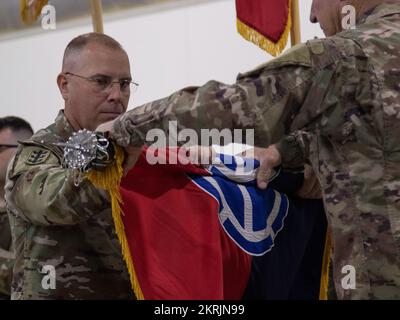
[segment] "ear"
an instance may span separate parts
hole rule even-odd
[[[68,100],[69,93],[68,82],[67,78],[66,78],[65,74],[61,73],[57,76],[57,84],[59,88],[60,92],[62,96],[65,101]]]

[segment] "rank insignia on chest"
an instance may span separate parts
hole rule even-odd
[[[50,151],[46,150],[35,150],[31,151],[26,161],[26,164],[33,165],[44,163],[49,156],[50,155]]]

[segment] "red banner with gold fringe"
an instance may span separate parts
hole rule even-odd
[[[286,46],[291,26],[291,0],[236,0],[237,22],[237,28],[239,33],[246,39],[254,43],[264,50],[274,56],[276,56],[280,54]]]

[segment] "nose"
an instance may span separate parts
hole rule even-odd
[[[310,22],[313,23],[317,23],[318,21],[317,17],[315,13],[314,5],[314,1],[313,1],[310,14]]]
[[[310,18],[310,22],[313,23],[317,23],[318,21],[316,16],[312,13],[311,12]]]
[[[122,98],[122,94],[120,84],[117,82],[111,84],[110,93],[109,91],[108,100],[110,102],[114,102],[118,103],[121,102]]]

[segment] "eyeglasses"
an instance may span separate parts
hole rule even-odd
[[[1,152],[7,149],[12,148],[16,148],[19,146],[15,144],[0,144],[0,152]]]
[[[131,93],[136,92],[137,88],[139,85],[138,83],[134,82],[129,79],[122,79],[113,81],[111,77],[104,75],[98,75],[91,77],[86,77],[68,72],[66,72],[65,75],[69,75],[81,78],[88,81],[92,83],[94,88],[99,92],[109,90],[112,86],[112,84],[117,83],[119,84],[122,93]]]

